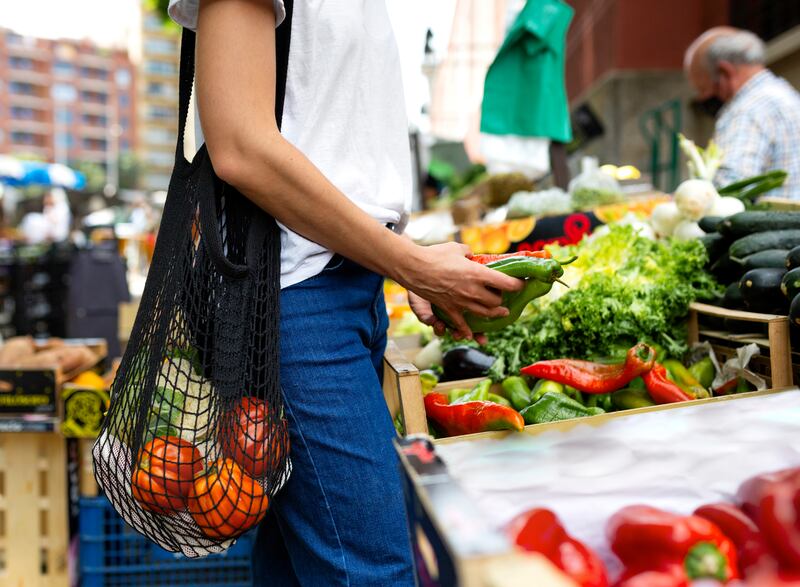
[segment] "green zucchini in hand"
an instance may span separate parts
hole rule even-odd
[[[796,268],[788,271],[782,279],[781,288],[783,294],[790,301],[794,299],[800,291],[800,268]]]
[[[741,294],[748,309],[755,312],[768,313],[785,313],[787,304],[781,289],[782,280],[787,271],[782,268],[760,268],[748,271],[743,275],[739,283]]]
[[[779,230],[800,229],[800,212],[760,211],[744,211],[723,219],[718,228],[721,233],[734,238],[740,238],[752,234]]]
[[[788,253],[786,259],[786,268],[789,270],[800,267],[800,245],[791,249]]]
[[[789,250],[800,245],[800,229],[791,229],[787,230],[775,230],[767,232],[755,233],[741,238],[733,242],[729,249],[729,254],[731,258],[742,259],[754,253],[769,249],[782,249]]]
[[[698,225],[704,232],[709,233],[713,233],[718,232],[718,226],[725,218],[718,216],[705,216],[698,221]]]
[[[761,268],[778,268],[785,269],[787,251],[783,249],[769,249],[749,255],[740,261],[745,270]]]

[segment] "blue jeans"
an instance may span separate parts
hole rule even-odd
[[[337,255],[321,274],[281,291],[281,382],[289,425],[293,471],[290,479],[274,500],[271,512],[259,527],[253,554],[254,584],[272,587],[295,585],[310,586],[373,586],[412,587],[414,582],[407,525],[396,454],[391,444],[395,431],[381,391],[382,362],[388,323],[383,295],[381,277]]]

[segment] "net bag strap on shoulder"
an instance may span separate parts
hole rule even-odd
[[[195,557],[223,551],[263,519],[274,497],[290,476],[289,439],[279,379],[280,232],[275,220],[215,174],[206,146],[202,146],[190,163],[184,156],[184,137],[194,76],[195,32],[184,29],[181,47],[179,94],[179,125],[174,166],[152,262],[132,332],[111,391],[111,402],[93,451],[94,473],[101,490],[128,524],[167,550]],[[286,86],[293,3],[285,0],[286,18],[276,31],[276,121],[281,124]]]

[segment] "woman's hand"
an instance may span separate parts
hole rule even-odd
[[[435,305],[446,313],[454,325],[454,338],[472,338],[473,334],[463,316],[464,311],[469,311],[477,315],[492,318],[508,316],[508,309],[501,306],[503,291],[517,291],[523,286],[523,282],[469,260],[470,250],[466,245],[448,243],[427,247],[415,246],[414,253],[398,268],[396,280],[409,290],[409,302],[412,309],[421,321],[432,326],[437,334],[444,334],[445,324],[432,313],[431,305]]]

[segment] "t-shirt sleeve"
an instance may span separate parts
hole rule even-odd
[[[169,5],[169,15],[174,21],[182,26],[196,31],[198,17],[199,5],[200,0],[170,0]],[[284,0],[272,0],[274,7],[276,18],[276,26],[280,25],[283,21],[286,14]]]

